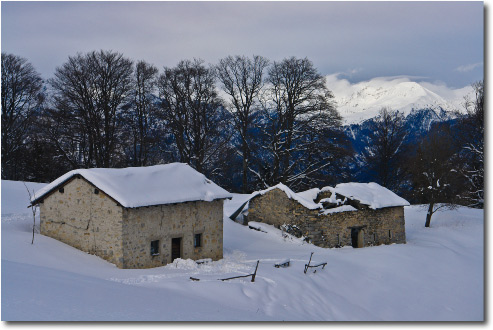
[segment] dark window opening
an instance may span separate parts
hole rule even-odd
[[[64,193],[64,188],[62,187],[61,189],[60,187],[58,191],[61,193]]]
[[[95,188],[94,190],[94,194],[99,194],[99,189]]]
[[[194,247],[201,247],[202,245],[202,234],[198,233],[200,234],[195,234],[194,237]]]
[[[151,255],[159,255],[159,240],[154,240],[156,241],[151,241],[151,247],[150,251]]]
[[[391,230],[389,230],[389,238],[392,238]]]

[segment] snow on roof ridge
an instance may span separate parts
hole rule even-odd
[[[408,206],[410,203],[390,190],[374,182],[366,183],[359,183],[351,182],[349,183],[343,183],[337,184],[334,188],[330,187],[324,187],[325,191],[329,190],[346,197],[357,200],[361,203],[369,206],[370,208],[375,209],[398,206]]]
[[[321,204],[318,203],[318,204],[308,200],[298,194],[294,192],[287,186],[282,183],[279,183],[276,185],[263,190],[252,193],[251,199],[252,198],[258,195],[262,195],[270,191],[275,189],[279,189],[285,193],[289,197],[287,198],[293,199],[307,208],[312,209],[318,209],[323,208]]]
[[[318,190],[319,193],[329,191],[360,202],[361,204],[368,205],[371,209],[375,209],[398,206],[408,206],[410,203],[388,189],[374,182],[366,183],[348,182],[350,183],[342,183],[338,184],[334,187],[326,186]],[[304,206],[310,209],[318,209],[323,208],[322,204],[311,201],[307,198],[315,192],[317,188],[313,188],[299,193],[294,192],[284,184],[280,183],[276,185],[260,191],[254,192],[251,197],[253,197],[259,194],[264,194],[269,191],[277,188],[285,192],[288,197],[297,201]],[[330,198],[332,202],[337,202],[334,194]]]
[[[109,168],[76,169],[66,173],[35,193],[32,202],[37,201],[58,186],[76,175],[80,175],[114,199],[123,206],[129,208],[156,205],[195,201],[211,201],[217,199],[232,198],[231,194],[208,179],[203,174],[198,172],[187,164],[183,163],[172,163],[145,167]]]

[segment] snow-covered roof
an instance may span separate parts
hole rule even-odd
[[[298,191],[297,195],[300,196],[305,199],[310,201],[314,201],[317,198],[320,191],[320,189],[318,188],[312,188],[305,191],[299,192]]]
[[[320,213],[326,215],[328,214],[344,212],[355,211],[357,211],[357,209],[352,206],[348,205],[341,205],[343,206],[334,207],[336,208],[325,209]]]
[[[314,202],[313,201],[303,197],[303,196],[294,192],[288,187],[285,185],[281,183],[264,190],[259,191],[252,193],[252,194],[250,199],[258,195],[263,195],[268,192],[275,189],[279,189],[285,193],[288,197],[289,198],[295,200],[304,206],[309,209],[318,209],[322,208],[322,205]]]
[[[329,190],[333,192],[348,198],[359,201],[361,203],[369,206],[370,208],[375,209],[398,206],[406,206],[410,205],[409,202],[394,193],[386,188],[376,183],[372,182],[370,183],[342,183],[335,186],[337,187],[326,187],[321,189],[321,191],[325,191]]]
[[[142,167],[133,167],[118,169],[108,168],[79,169],[68,172],[35,193],[32,203],[37,202],[47,194],[57,187],[78,174],[118,202],[124,207],[128,208],[194,201],[210,201],[218,199],[232,198],[231,194],[211,181],[188,165],[181,163],[171,163],[171,164]]]

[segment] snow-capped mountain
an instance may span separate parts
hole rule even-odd
[[[406,77],[391,77],[375,78],[369,81],[365,81],[354,84],[349,83],[347,80],[339,79],[337,75],[331,75],[327,77],[327,85],[329,89],[333,91],[338,110],[344,120],[344,124],[350,124],[359,123],[363,121],[377,116],[380,109],[385,107],[402,112],[407,116],[413,111],[425,109],[431,110],[437,112],[450,112],[464,109],[464,96],[472,91],[472,87],[466,87],[459,89],[451,89],[441,85],[436,85],[429,83],[412,81]]]

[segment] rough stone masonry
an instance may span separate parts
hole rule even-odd
[[[161,266],[172,262],[172,240],[178,241],[179,257],[197,260],[207,258],[218,260],[223,257],[223,200],[197,201],[132,208],[122,207],[112,198],[80,176],[76,176],[44,197],[40,204],[40,222],[41,234],[54,238],[88,253],[96,255],[114,264],[120,268],[147,268]],[[151,251],[151,242],[157,242],[157,250]]]
[[[273,225],[279,228],[283,225],[295,225],[300,229],[304,237],[317,246],[326,247],[335,247],[348,246],[360,247],[384,244],[401,243],[406,243],[405,231],[404,208],[400,206],[375,209],[368,208],[342,212],[323,214],[320,209],[309,209],[295,200],[290,198],[281,189],[273,189],[263,194],[259,194],[250,199],[245,224],[249,221],[262,222]],[[324,198],[320,195],[317,199]]]

